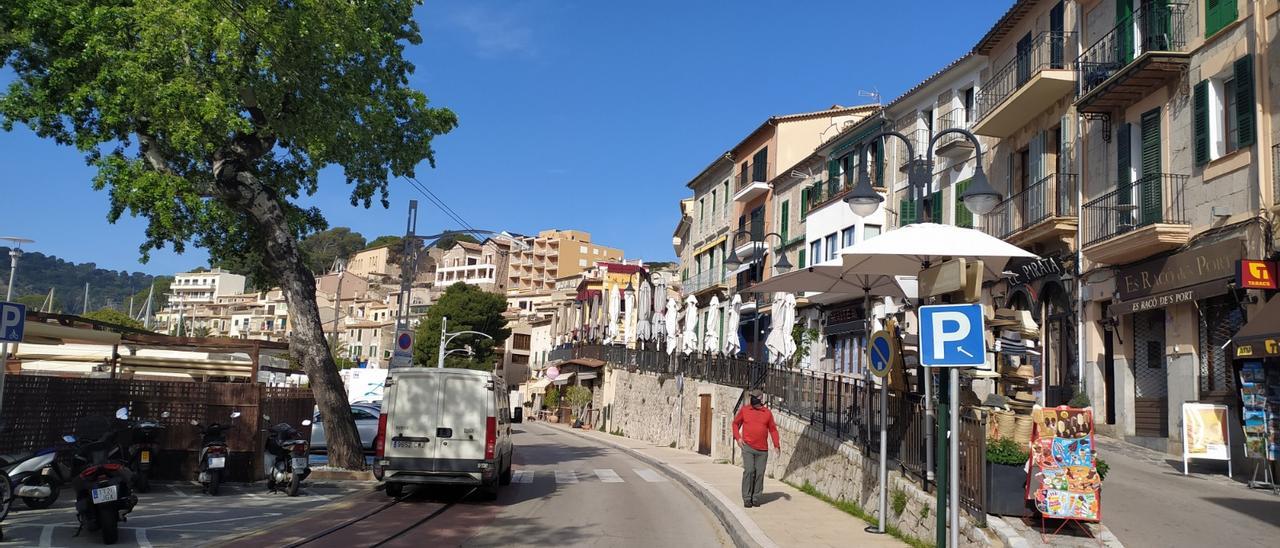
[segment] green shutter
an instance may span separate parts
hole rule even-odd
[[[1205,0],[1204,6],[1205,8],[1205,37],[1209,38],[1236,20],[1238,16],[1237,7],[1237,0]]]
[[[884,181],[885,162],[883,141],[876,143],[874,148],[875,174],[875,186],[884,187]]]
[[[782,244],[785,246],[789,238],[789,225],[790,221],[789,212],[789,200],[783,200],[781,207],[781,226],[779,231],[783,241]]]
[[[806,251],[808,250],[801,248],[798,253],[798,264],[797,268],[802,269],[806,267]]]
[[[801,192],[801,206],[800,217],[802,220],[806,219],[809,211],[809,193],[807,188],[803,188]]]
[[[1141,154],[1143,183],[1141,193],[1141,208],[1142,212],[1141,221],[1143,225],[1160,222],[1163,216],[1162,209],[1161,146],[1160,123],[1160,109],[1156,108],[1144,113],[1141,118],[1141,139],[1142,143]]]
[[[906,226],[916,222],[917,204],[908,198],[904,198],[900,201],[899,214],[899,226]]]
[[[1195,165],[1206,165],[1210,160],[1209,95],[1209,84],[1208,80],[1202,80],[1194,86],[1193,93],[1193,142]]]
[[[1255,135],[1254,80],[1251,54],[1246,54],[1235,62],[1234,66],[1238,137],[1238,144],[1241,149],[1255,144]]]
[[[837,178],[839,174],[839,162],[835,159],[828,159],[828,179],[833,180]]]
[[[931,222],[941,224],[943,223],[943,209],[942,196],[941,192],[934,192],[930,197],[930,204]]]
[[[1134,29],[1132,24],[1133,14],[1133,0],[1116,0],[1116,9],[1117,45],[1119,49],[1119,59],[1121,63],[1127,64],[1133,60],[1134,42]]]
[[[957,183],[953,188],[954,195],[953,200],[955,204],[955,226],[967,228],[973,228],[973,215],[963,203],[961,197],[967,189],[972,179],[966,179]]]
[[[1115,141],[1117,145],[1117,189],[1124,191],[1131,188],[1132,181],[1131,168],[1131,137],[1132,125],[1128,123],[1121,123],[1117,131],[1117,136]],[[1119,204],[1130,204],[1128,192],[1121,192],[1117,199]]]

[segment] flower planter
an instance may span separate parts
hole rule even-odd
[[[1023,467],[1019,465],[1009,465],[986,462],[986,509],[989,514],[1024,517],[1031,514],[1025,496],[1025,486],[1027,475]]]

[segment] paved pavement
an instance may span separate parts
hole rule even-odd
[[[394,546],[607,546],[630,547],[655,546],[708,547],[732,546],[732,541],[714,514],[683,486],[654,467],[617,448],[570,433],[564,429],[536,423],[516,424],[513,484],[503,488],[496,502],[479,502],[464,489],[437,488],[413,490],[405,500],[395,504],[382,492],[364,492],[286,523],[268,532],[223,541],[238,548],[295,545],[313,547]]]
[[[236,531],[245,532],[268,527],[273,523],[344,497],[354,492],[370,489],[373,484],[357,483],[346,485],[304,483],[303,493],[296,497],[267,493],[263,484],[224,484],[219,497],[204,495],[199,484],[153,482],[151,492],[139,495],[139,503],[121,526],[119,546],[133,547],[197,545]],[[76,538],[77,521],[74,510],[74,494],[67,488],[53,507],[42,510],[29,510],[18,500],[2,524],[5,539],[0,546],[38,546],[43,547],[102,546],[100,533],[84,531]]]
[[[762,506],[748,509],[742,507],[740,494],[742,470],[739,466],[716,462],[708,456],[667,447],[654,446],[646,442],[592,431],[574,430],[575,433],[619,445],[655,460],[692,479],[694,483],[710,491],[751,535],[756,543],[765,547],[850,547],[905,546],[902,542],[886,535],[878,535],[865,532],[866,523],[773,478],[766,478]],[[543,426],[543,428],[565,428],[561,426]]]
[[[1280,498],[1267,491],[1254,490],[1226,476],[1225,464],[1196,462],[1192,467],[1193,474],[1183,477],[1181,460],[1177,457],[1112,439],[1099,437],[1099,453],[1111,467],[1102,489],[1102,520],[1126,547],[1277,546],[1280,542]],[[1237,476],[1246,475],[1251,471],[1236,469]]]

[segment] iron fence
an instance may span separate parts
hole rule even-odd
[[[1071,69],[1073,64],[1066,56],[1075,50],[1076,34],[1072,32],[1048,31],[1035,36],[1030,43],[1024,45],[1020,44],[1014,58],[985,81],[977,99],[979,119],[988,115],[1019,89],[1030,81],[1032,77],[1044,70],[1063,69]]]
[[[1019,192],[1002,201],[992,212],[986,215],[983,230],[992,236],[1003,239],[1052,217],[1076,217],[1076,190],[1077,178],[1075,174],[1050,174]]]
[[[1134,8],[1132,14],[1120,18],[1115,26],[1081,54],[1076,63],[1079,95],[1087,94],[1144,54],[1157,51],[1180,52],[1186,48],[1186,23],[1187,3],[1144,2]]]
[[[1144,226],[1156,224],[1187,224],[1183,198],[1183,191],[1190,176],[1164,173],[1146,175],[1131,184],[1122,184],[1116,189],[1084,205],[1085,222],[1084,245],[1106,240]]]

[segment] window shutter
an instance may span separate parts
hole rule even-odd
[[[1238,143],[1240,148],[1251,146],[1255,143],[1255,135],[1254,80],[1251,54],[1246,54],[1234,63],[1238,137]],[[1232,6],[1236,5],[1231,1]]]
[[[810,201],[809,200],[809,188],[805,188],[801,190],[801,206],[800,217],[802,220],[806,219],[808,214]]]
[[[934,192],[930,198],[930,204],[931,222],[941,224],[943,223],[943,205],[941,197],[941,192]]]
[[[1238,16],[1236,0],[1205,0],[1205,37],[1207,38],[1212,36],[1222,29],[1234,22]]]
[[[1202,80],[1193,87],[1193,141],[1195,165],[1206,165],[1210,159],[1209,102],[1209,84],[1208,80]]]
[[[828,179],[832,180],[836,179],[839,175],[839,162],[835,159],[828,159]]]
[[[973,228],[973,215],[963,203],[961,197],[967,189],[972,179],[966,179],[954,185],[953,189],[954,195],[953,200],[955,204],[955,225],[959,227],[969,228]]]
[[[790,221],[789,214],[789,201],[783,201],[781,208],[781,225],[779,231],[783,241],[783,245],[785,246],[789,238],[789,225]]]
[[[1144,225],[1162,221],[1162,207],[1161,146],[1160,123],[1160,109],[1156,108],[1143,114],[1141,118],[1142,187],[1140,208],[1142,212],[1141,221]]]
[[[1131,130],[1132,126],[1128,123],[1121,123],[1117,131],[1117,188],[1123,191],[1131,188],[1132,179],[1131,174]],[[1128,192],[1121,192],[1117,199],[1119,204],[1130,204]]]
[[[807,250],[801,248],[798,253],[798,264],[797,268],[802,269],[806,267],[806,254]]]
[[[916,218],[916,203],[908,198],[905,198],[900,201],[899,214],[899,226],[906,226],[915,222]]]

